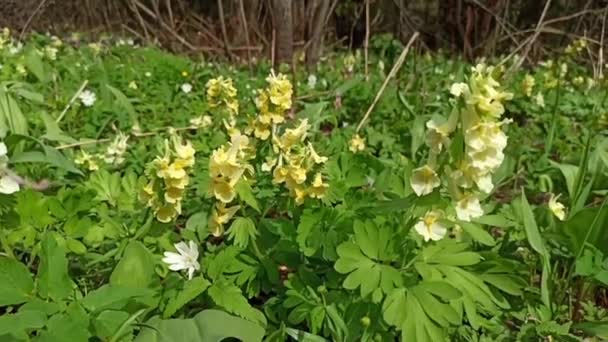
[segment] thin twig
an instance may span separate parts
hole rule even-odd
[[[82,92],[88,84],[88,80],[85,80],[82,84],[81,86],[76,92],[63,110],[59,116],[56,120],[57,123],[59,123],[65,115],[74,102]]]
[[[248,25],[245,13],[244,4],[243,0],[239,0],[239,8],[241,19],[242,24],[245,32],[245,38],[247,46],[250,46],[249,34]],[[247,60],[249,71],[251,77],[253,74],[253,68],[251,59],[251,51],[248,49],[246,50],[247,54],[248,62]]]
[[[541,29],[545,17],[552,0],[547,0],[544,8],[536,27],[536,29],[532,37],[528,42],[522,54],[522,58],[518,59],[513,66],[512,70],[518,69],[526,58],[530,51],[534,43],[541,31]]]
[[[383,93],[389,82],[396,74],[405,60],[411,46],[415,40],[419,36],[419,32],[415,32],[410,39],[397,60],[388,74],[370,106],[365,114],[363,118],[357,126],[356,131],[358,133],[369,117],[369,116]]]
[[[42,0],[36,8],[32,13],[28,19],[23,27],[23,28],[20,33],[19,38],[20,42],[22,40],[25,33],[28,27],[31,23],[34,18],[42,8],[46,2],[46,0]]]
[[[604,14],[602,24],[600,43],[599,52],[598,51],[599,57],[598,56],[599,62],[599,67],[598,78],[601,78],[603,75],[603,51],[605,32],[606,20],[608,13],[608,6],[604,12]]]
[[[57,150],[59,150],[90,145],[105,143],[109,142],[113,140],[112,138],[105,138],[101,139],[87,140],[74,143],[66,144],[56,147]],[[172,127],[165,127],[157,129],[148,132],[138,133],[132,133],[129,137],[137,138],[141,138],[145,137],[156,136],[160,132],[166,131]],[[176,132],[197,129],[196,126],[189,126],[185,127],[181,127],[172,129]]]
[[[220,22],[220,24],[222,35],[224,46],[227,55],[229,59],[231,55],[230,52],[230,44],[228,38],[227,31],[225,23],[225,20],[223,6],[223,0],[217,0],[218,11]]]
[[[369,80],[368,68],[368,52],[370,33],[370,0],[365,0],[365,25],[366,25],[365,29],[364,52],[364,69],[365,77],[366,81]]]
[[[175,37],[178,41],[191,50],[196,50],[196,48],[184,38],[181,36],[160,18],[155,15],[153,11],[152,11],[140,2],[137,0],[133,0],[134,4],[138,7],[142,9],[147,14],[153,18],[155,18],[161,25],[164,28]]]

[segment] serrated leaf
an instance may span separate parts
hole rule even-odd
[[[228,235],[228,239],[233,241],[236,246],[243,249],[247,247],[251,239],[254,244],[258,233],[256,227],[253,221],[249,218],[237,217],[232,223],[229,230]]]
[[[259,213],[260,213],[260,209],[257,200],[253,194],[252,188],[249,183],[245,180],[241,180],[235,185],[235,190],[241,200],[242,200]]]
[[[216,283],[208,288],[208,294],[215,303],[229,312],[263,326],[266,326],[266,319],[263,313],[251,306],[246,298],[242,294],[240,289],[232,284],[220,283]]]

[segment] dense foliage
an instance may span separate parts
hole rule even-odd
[[[608,157],[606,85],[599,68],[590,69],[578,60],[587,47],[585,41],[575,41],[558,57],[527,70],[513,68],[514,58],[471,64],[437,54],[410,54],[367,120],[359,125],[402,47],[384,36],[373,43],[368,77],[359,53],[327,56],[313,73],[273,70],[264,62],[257,62],[253,76],[244,68],[175,56],[121,39],[87,44],[75,37],[69,41],[35,35],[22,45],[5,32],[0,39],[0,240],[2,251],[0,258],[0,337],[1,341],[217,341],[230,336],[246,341],[324,341],[478,341],[553,340],[576,341],[586,338],[607,338],[608,225]]]

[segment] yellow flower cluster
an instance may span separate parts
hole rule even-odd
[[[12,41],[11,36],[10,29],[6,27],[0,32],[0,50],[1,50]]]
[[[231,136],[231,141],[215,150],[210,157],[209,170],[212,181],[212,192],[215,198],[219,201],[226,204],[232,202],[236,196],[235,186],[246,172],[253,173],[253,168],[248,162],[252,154],[252,147],[250,146],[248,137],[237,132]]]
[[[258,91],[258,95],[255,102],[259,112],[258,116],[254,119],[250,126],[256,137],[262,140],[267,140],[271,134],[272,126],[278,124],[283,123],[285,119],[284,116],[285,112],[290,109],[292,105],[293,87],[288,78],[282,74],[275,75],[273,73],[266,78],[268,84],[267,88]]]
[[[221,106],[225,106],[231,116],[237,115],[239,111],[239,104],[237,98],[237,91],[233,84],[232,79],[221,76],[209,80],[206,84],[206,90],[207,100],[211,108],[216,108]]]
[[[99,169],[99,165],[97,161],[96,155],[92,155],[83,150],[80,150],[80,152],[78,156],[74,159],[74,161],[77,165],[81,165],[90,171],[96,171]]]
[[[571,55],[575,55],[583,51],[587,46],[587,41],[583,38],[579,38],[581,39],[576,40],[570,44],[565,48],[565,53]]]
[[[170,150],[168,140],[165,144],[165,152],[164,156],[158,157],[151,163],[151,167],[147,171],[149,181],[140,192],[139,197],[141,201],[154,210],[156,218],[161,222],[166,223],[170,222],[178,216],[181,212],[181,203],[186,187],[189,183],[188,171],[195,164],[195,151],[190,142],[182,143],[181,139],[174,138],[173,143],[173,149]]]
[[[532,96],[533,89],[535,85],[535,81],[534,77],[529,74],[526,74],[522,82],[522,90],[525,95],[525,96],[530,97]]]
[[[294,128],[286,129],[282,135],[278,136],[274,135],[272,140],[274,156],[269,157],[262,167],[263,171],[272,172],[273,176],[273,182],[276,184],[285,184],[291,195],[295,200],[297,204],[302,204],[307,197],[319,199],[324,197],[329,186],[324,180],[319,168],[323,164],[327,161],[327,157],[319,156],[310,142],[306,143],[307,132],[310,127],[307,120],[300,120],[300,124]]]
[[[426,143],[430,148],[429,157],[425,165],[414,170],[410,180],[411,187],[418,196],[428,195],[442,183],[441,170],[445,171],[448,189],[453,199],[457,202],[454,207],[459,220],[468,221],[483,214],[476,191],[487,193],[493,190],[492,175],[504,161],[503,151],[507,144],[507,137],[501,128],[509,121],[500,119],[505,110],[503,103],[512,98],[512,94],[502,91],[499,83],[494,77],[496,69],[480,64],[473,68],[467,83],[457,83],[452,85],[450,91],[456,98],[456,106],[447,120],[433,119],[427,122],[427,132]],[[438,158],[439,154],[451,143],[450,135],[460,128],[464,137],[464,150],[459,161],[452,158]],[[438,165],[438,160],[447,161],[444,165]],[[527,82],[530,89],[533,84],[528,78]]]

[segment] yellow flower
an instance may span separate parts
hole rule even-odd
[[[172,220],[178,216],[178,208],[176,205],[170,204],[166,204],[160,207],[155,211],[156,217],[160,222],[165,223],[171,222]]]
[[[175,144],[175,151],[179,159],[179,163],[185,167],[191,167],[195,161],[194,156],[196,152],[189,141],[184,144],[177,142]]]
[[[349,149],[354,153],[358,152],[359,151],[363,151],[365,148],[365,139],[361,137],[357,134],[355,134],[352,138],[349,143]]]
[[[181,201],[184,192],[184,188],[172,187],[168,187],[170,188],[165,189],[165,192],[164,197],[166,202],[169,203],[174,204],[180,201]]]
[[[308,145],[310,155],[315,163],[317,164],[321,164],[327,162],[328,158],[324,156],[319,156],[314,149],[313,145],[309,142]]]
[[[234,184],[229,180],[222,178],[214,178],[212,185],[212,190],[214,195],[216,199],[224,203],[230,203],[236,197],[236,193],[234,189]]]
[[[422,236],[425,242],[427,242],[430,240],[437,241],[443,239],[447,232],[447,228],[442,225],[439,221],[442,215],[441,211],[432,210],[427,212],[423,218],[414,226],[416,232]]]
[[[551,194],[550,200],[549,201],[548,206],[551,211],[558,219],[562,221],[565,220],[566,214],[565,210],[565,206],[561,203],[557,201],[558,199],[561,195],[557,195]]]
[[[279,166],[274,169],[273,176],[273,182],[279,184],[285,182],[289,174],[289,169],[283,166]]]
[[[410,180],[410,184],[417,196],[421,196],[429,194],[434,191],[432,190],[440,185],[440,180],[435,171],[428,165],[423,166],[413,170]]]
[[[299,126],[293,129],[286,129],[284,134],[280,137],[279,141],[279,145],[283,150],[287,151],[291,149],[294,145],[300,142],[303,142],[306,137],[308,129],[309,129],[310,125],[308,125],[308,119],[303,119],[305,120],[301,120]]]
[[[289,177],[297,184],[301,184],[305,182],[307,178],[306,172],[307,172],[305,169],[298,165],[294,165],[289,167]]]
[[[319,173],[317,173],[312,183],[312,187],[309,190],[309,195],[310,197],[320,199],[324,197],[329,186],[328,184],[323,182],[322,175]]]
[[[189,181],[189,178],[186,174],[186,176],[179,178],[164,178],[164,182],[166,187],[171,188],[176,188],[183,189],[188,185]]]
[[[529,74],[526,74],[522,82],[522,88],[523,92],[527,97],[531,97],[532,96],[532,92],[535,84],[535,80],[534,77]]]
[[[472,218],[477,218],[483,216],[483,210],[481,207],[479,199],[475,196],[471,194],[467,194],[462,197],[457,203],[455,208],[458,219],[463,221],[470,222]]]
[[[182,71],[181,74],[183,77],[188,77],[189,75],[190,74],[186,71]]]
[[[297,205],[303,204],[307,194],[306,188],[305,190],[302,186],[298,186],[294,188],[293,191],[295,195],[295,201]]]
[[[138,86],[136,82],[135,81],[131,81],[128,86],[130,89],[137,90],[138,88]]]
[[[265,162],[261,165],[261,170],[265,172],[270,172],[277,162],[277,159],[275,158],[267,157]]]
[[[239,206],[226,207],[224,203],[219,203],[214,209],[209,223],[211,230],[213,236],[218,237],[223,235],[224,230],[223,226],[229,222],[235,214],[240,208]]]
[[[141,189],[138,196],[140,201],[144,203],[146,203],[146,205],[151,206],[152,204],[152,200],[154,197],[154,183],[150,182]]]

